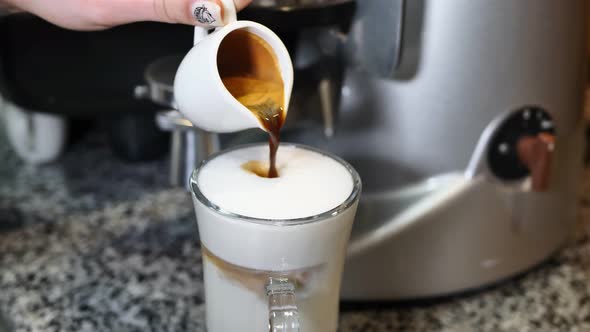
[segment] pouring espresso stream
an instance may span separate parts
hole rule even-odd
[[[286,114],[285,107],[284,83],[280,71],[277,60],[268,44],[261,37],[246,31],[234,31],[221,43],[217,59],[219,74],[226,89],[243,105],[255,115],[262,126],[269,133],[269,163],[268,168],[262,163],[258,161],[251,161],[242,165],[243,168],[262,177],[275,178],[279,176],[276,166],[276,156],[280,141],[280,131],[285,121]],[[242,58],[236,59],[233,55],[240,54]]]

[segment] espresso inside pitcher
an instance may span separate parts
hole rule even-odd
[[[285,120],[285,105],[284,84],[277,59],[269,44],[260,37],[253,33],[243,30],[236,30],[227,35],[220,45],[217,57],[218,71],[224,85],[233,96],[256,116],[269,135],[269,164],[267,172],[262,172],[260,163],[253,161],[242,165],[243,168],[260,176],[274,178],[279,176],[276,166],[276,155],[280,141],[280,132]]]

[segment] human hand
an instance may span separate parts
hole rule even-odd
[[[52,23],[65,28],[76,30],[100,30],[127,23],[142,21],[154,21],[170,23],[177,23],[210,27],[219,26],[222,21],[223,11],[220,0],[59,0],[43,1],[35,0],[0,0],[0,7],[6,7],[34,14]],[[253,0],[234,0],[237,10],[242,9]]]

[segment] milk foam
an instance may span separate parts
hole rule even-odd
[[[353,179],[346,167],[331,158],[314,151],[283,144],[279,148],[277,155],[277,167],[280,177],[272,179],[261,177],[242,168],[243,164],[253,160],[260,161],[268,165],[268,146],[264,145],[250,146],[225,153],[211,160],[200,170],[197,181],[200,190],[209,201],[226,211],[245,216],[264,219],[290,219],[307,217],[323,213],[340,205],[351,195],[353,188]]]

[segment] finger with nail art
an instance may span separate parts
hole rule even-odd
[[[218,27],[223,25],[223,20],[221,14],[221,8],[216,2],[212,1],[198,1],[193,4],[191,11],[193,16],[195,20],[195,24],[206,27]]]
[[[83,0],[55,0],[49,1],[27,0],[0,0],[0,8],[4,7],[27,12],[34,14],[54,24],[65,28],[77,30],[98,30],[129,23],[143,21],[155,21],[169,23],[176,23],[209,27],[218,27],[224,25],[224,11],[220,0]],[[237,10],[244,9],[252,0],[233,0]]]

